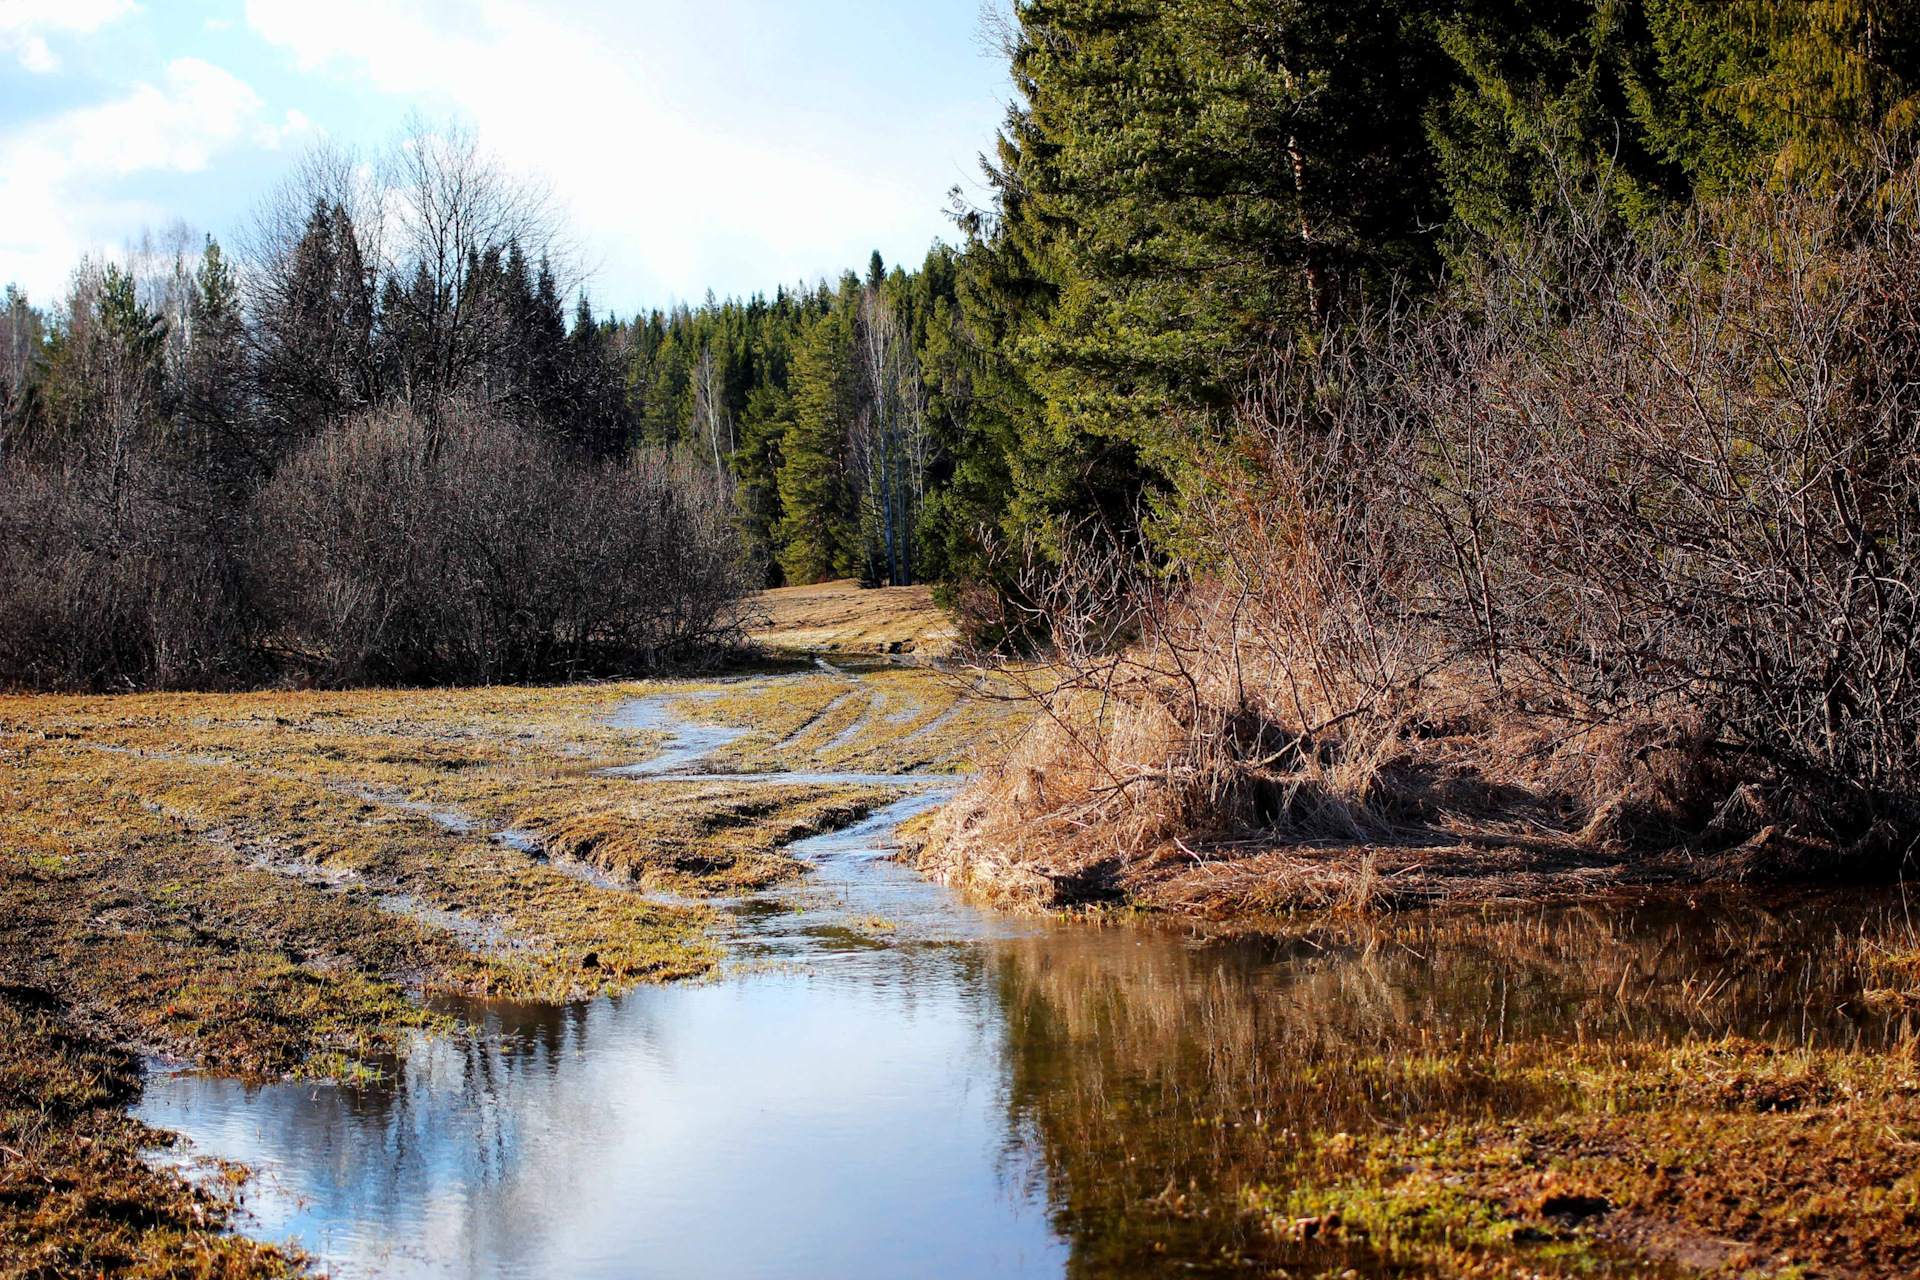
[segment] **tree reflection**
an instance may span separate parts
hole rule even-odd
[[[1812,900],[1771,910],[1746,902],[1593,905],[1344,924],[1291,935],[1216,938],[1128,927],[1010,941],[997,949],[997,983],[1004,1007],[1013,1129],[1044,1173],[1056,1228],[1072,1240],[1074,1276],[1191,1274],[1194,1264],[1232,1269],[1254,1264],[1379,1270],[1363,1248],[1345,1254],[1277,1240],[1242,1213],[1245,1193],[1303,1176],[1295,1157],[1301,1135],[1398,1131],[1450,1119],[1513,1119],[1570,1104],[1563,1082],[1503,1067],[1595,1042],[1662,1045],[1732,1034],[1787,1046],[1881,1048],[1901,1035],[1901,1024],[1856,999],[1870,979],[1861,940],[1905,929],[1886,902]]]

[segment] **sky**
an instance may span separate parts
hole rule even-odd
[[[83,253],[116,255],[129,240],[180,221],[231,243],[260,199],[316,141],[373,151],[391,140],[414,110],[434,120],[462,119],[508,167],[549,182],[563,206],[597,310],[624,313],[706,295],[741,295],[863,267],[875,248],[891,263],[916,264],[936,238],[954,239],[947,192],[957,184],[979,201],[978,154],[989,149],[1010,91],[1004,66],[979,39],[980,0],[219,0],[0,0],[0,282],[18,282],[40,306],[55,299]]]

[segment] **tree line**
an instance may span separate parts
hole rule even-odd
[[[959,327],[954,250],[937,244],[917,270],[888,269],[876,251],[863,275],[848,270],[838,281],[779,288],[773,294],[684,306],[603,324],[606,345],[623,359],[631,439],[705,460],[719,480],[736,488],[739,532],[772,586],[848,576],[876,584],[902,585],[945,577],[939,523],[929,512],[929,496],[941,487],[960,408],[951,392]]]
[[[378,160],[316,152],[229,247],[175,244],[80,268],[67,298],[42,311],[11,289],[0,317],[0,458],[112,477],[135,454],[206,491],[205,524],[246,526],[249,506],[296,454],[369,415],[404,414],[432,452],[448,423],[496,422],[589,469],[658,454],[718,503],[750,584],[854,576],[874,584],[930,581],[988,635],[1021,595],[1010,547],[1050,558],[1089,522],[1151,543],[1140,516],[1176,502],[1183,474],[1224,438],[1274,362],[1314,350],[1374,310],[1428,306],[1497,252],[1574,205],[1593,234],[1630,239],[1740,191],[1842,179],[1920,120],[1920,21],[1892,0],[1355,0],[1015,0],[997,22],[1016,93],[985,168],[991,200],[957,214],[957,238],[908,271],[878,259],[835,280],[629,316],[597,315],[575,274],[550,194],[507,173],[461,130],[418,128]]]
[[[560,221],[546,192],[504,170],[466,130],[417,125],[386,154],[369,158],[318,150],[261,207],[234,255],[216,241],[143,243],[119,262],[83,261],[63,299],[46,313],[9,288],[0,328],[0,681],[47,687],[233,686],[278,679],[334,684],[562,677],[684,659],[737,643],[754,574],[734,529],[729,488],[660,448],[634,447],[620,366],[583,296],[569,328],[563,300],[574,294]]]

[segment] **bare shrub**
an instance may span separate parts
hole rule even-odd
[[[702,474],[646,453],[620,463],[589,464],[481,412],[454,410],[432,427],[401,410],[367,416],[321,435],[284,466],[258,498],[257,584],[275,648],[294,667],[327,684],[555,678],[656,663],[737,642],[747,580],[722,496]]]
[[[228,686],[257,674],[240,564],[209,517],[214,495],[144,453],[123,454],[112,470],[84,463],[15,460],[0,469],[0,684],[73,689]]]
[[[1496,304],[1475,331],[1426,330],[1402,339],[1396,361],[1420,455],[1400,498],[1429,556],[1418,567],[1440,635],[1481,664],[1498,705],[1586,724],[1691,720],[1701,769],[1721,782],[1766,775],[1769,795],[1739,821],[1719,795],[1719,810],[1681,814],[1750,835],[1770,821],[1815,841],[1854,843],[1883,823],[1912,833],[1920,771],[1920,693],[1912,666],[1920,604],[1920,405],[1914,401],[1920,351],[1920,187],[1911,168],[1881,173],[1872,188],[1828,197],[1763,192],[1704,211],[1697,222],[1607,264],[1605,293],[1552,326],[1530,318],[1545,308],[1481,288]]]
[[[1733,870],[1862,875],[1892,870],[1920,832],[1920,690],[1913,670],[1920,544],[1920,314],[1920,185],[1911,169],[1889,166],[1859,192],[1753,193],[1637,242],[1609,235],[1581,217],[1494,252],[1436,308],[1372,318],[1314,352],[1286,354],[1248,401],[1234,438],[1194,460],[1176,519],[1160,531],[1179,571],[1147,575],[1102,550],[1069,554],[1067,569],[1025,586],[1058,638],[1052,664],[1031,685],[1045,714],[1021,752],[946,821],[948,869],[985,857],[1076,893],[1171,873],[1214,880],[1272,846],[1505,849],[1510,870],[1671,852]],[[1416,852],[1293,898],[1389,897],[1432,878],[1434,858]],[[1305,886],[1318,874],[1304,855],[1262,873]]]

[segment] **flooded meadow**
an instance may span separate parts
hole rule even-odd
[[[162,1158],[191,1171],[213,1158],[250,1167],[237,1228],[306,1251],[332,1276],[933,1276],[1902,1274],[1916,1237],[1911,1158],[1920,1130],[1907,905],[1898,892],[1670,897],[1225,925],[1137,917],[1017,918],[977,911],[898,861],[896,827],[951,795],[959,781],[943,774],[878,775],[841,767],[836,773],[768,775],[783,785],[892,783],[867,818],[787,847],[806,873],[707,899],[725,957],[705,979],[548,1004],[446,996],[433,1006],[473,1030],[425,1034],[388,1078],[374,1083],[240,1081],[186,1071],[155,1074],[135,1114],[185,1139]],[[702,771],[741,738],[707,727],[666,742],[657,758]],[[655,705],[623,711],[629,723],[677,734]],[[666,773],[626,769],[636,786]]]

